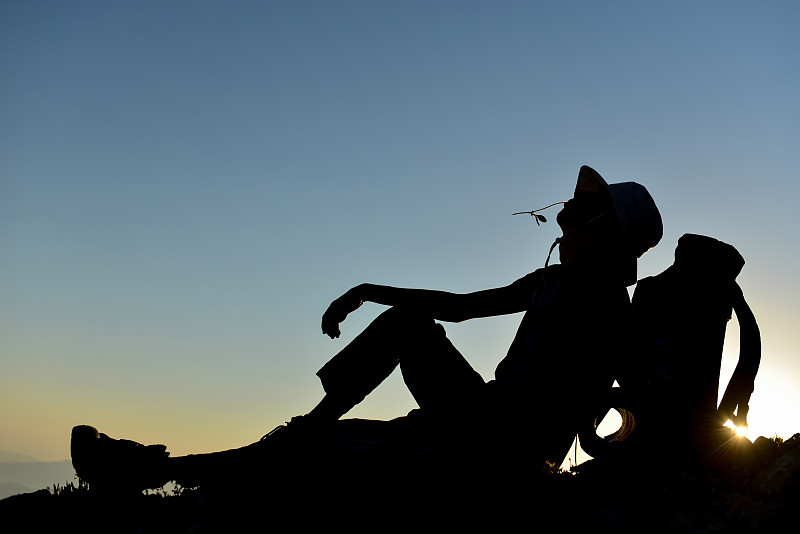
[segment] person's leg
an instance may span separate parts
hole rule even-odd
[[[173,472],[177,478],[195,479],[202,473],[215,476],[231,476],[230,471],[254,469],[272,463],[274,458],[270,451],[274,452],[287,444],[296,449],[298,440],[313,448],[314,439],[323,441],[326,429],[362,400],[390,375],[399,363],[405,382],[428,421],[435,421],[438,430],[451,434],[474,413],[484,390],[485,383],[448,339],[442,326],[423,314],[399,308],[391,308],[375,319],[368,327],[317,372],[327,395],[309,414],[295,418],[285,427],[279,427],[275,435],[243,448],[215,453],[188,456],[170,459]]]
[[[400,360],[400,367],[405,383],[422,410],[437,420],[455,420],[472,415],[484,393],[485,383],[480,374],[476,372],[446,336],[443,326],[431,322],[418,330],[420,334],[409,340],[403,355]]]
[[[322,402],[305,417],[336,420],[361,401],[389,376],[399,362],[405,383],[423,411],[457,411],[463,400],[475,394],[476,390],[484,385],[482,377],[474,371],[446,336],[444,329],[429,316],[410,309],[392,308],[383,313],[346,347],[326,364],[317,374],[322,382],[326,395]]]
[[[299,453],[298,446],[299,442],[308,437],[303,431],[294,432],[290,429],[290,425],[279,426],[260,440],[248,445],[233,449],[201,454],[195,454],[168,458],[167,475],[169,480],[173,480],[185,487],[192,487],[209,484],[221,485],[252,479],[267,475],[270,471],[276,472],[283,466],[282,462],[289,461],[288,455]]]
[[[201,481],[235,478],[237,474],[264,467],[274,461],[274,453],[294,440],[307,438],[319,432],[319,427],[337,420],[377,387],[400,363],[407,385],[422,409],[431,413],[434,417],[455,421],[459,414],[468,413],[466,400],[474,397],[484,384],[482,378],[471,367],[445,336],[444,329],[430,318],[412,311],[392,308],[379,316],[358,336],[316,373],[321,380],[326,394],[322,401],[307,415],[295,418],[286,427],[280,427],[260,441],[241,448],[212,453],[169,458],[167,465],[169,478],[186,485]]]

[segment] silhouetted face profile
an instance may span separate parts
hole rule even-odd
[[[611,251],[616,220],[612,203],[608,194],[603,191],[591,192],[578,190],[572,199],[567,202],[557,216],[557,222],[562,230],[562,237],[559,246],[559,251],[562,264],[567,266],[591,260],[596,260],[608,255]]]

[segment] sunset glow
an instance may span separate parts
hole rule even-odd
[[[747,261],[737,279],[761,329],[762,357],[748,416],[747,438],[789,436],[800,430],[800,283],[800,242],[797,230],[800,51],[800,3],[630,2],[236,2],[133,2],[0,2],[0,118],[0,449],[48,460],[67,459],[71,426],[89,424],[113,436],[166,444],[175,455],[243,446],[296,415],[307,413],[325,393],[315,373],[386,308],[369,302],[349,315],[335,341],[321,334],[320,318],[331,301],[362,282],[463,293],[504,286],[543,266],[559,233],[554,206],[546,212],[547,223],[511,214],[571,198],[580,165],[591,165],[610,182],[636,181],[648,187],[665,222],[662,240],[638,260],[638,279],[661,273],[673,263],[676,243],[686,232],[711,236],[735,246]],[[521,314],[444,324],[448,337],[484,379],[491,380],[520,324]],[[406,414],[417,405],[397,372],[347,416],[388,419]],[[736,317],[729,322],[720,380],[721,394],[739,359]],[[567,390],[577,371],[566,357],[543,376]]]

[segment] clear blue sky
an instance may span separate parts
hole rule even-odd
[[[463,292],[504,285],[542,265],[558,227],[511,214],[570,198],[579,166],[592,165],[611,182],[635,180],[647,186],[661,209],[665,227],[663,242],[640,261],[639,277],[656,274],[671,264],[676,240],[686,232],[710,235],[737,246],[748,262],[738,280],[762,327],[763,360],[752,403],[751,426],[758,434],[787,436],[800,429],[800,336],[797,151],[800,144],[798,3],[794,2],[406,2],[6,1],[0,12],[0,448],[51,460],[67,458],[70,427],[90,423],[112,435],[168,444],[175,455],[247,444],[282,422],[311,408],[323,392],[313,373],[382,310],[367,304],[343,324],[343,338],[333,341],[320,334],[319,319],[330,301],[360,281]],[[451,338],[487,380],[508,347],[520,316],[448,325]],[[404,414],[415,405],[397,376],[352,415],[385,418]],[[729,374],[736,356],[736,321],[730,323],[724,371]],[[569,381],[570,362],[564,362],[563,380]]]

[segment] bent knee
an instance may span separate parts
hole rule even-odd
[[[376,320],[391,325],[395,328],[399,328],[402,332],[422,334],[425,333],[444,333],[443,327],[435,322],[430,312],[421,311],[412,307],[395,306],[382,313]]]

